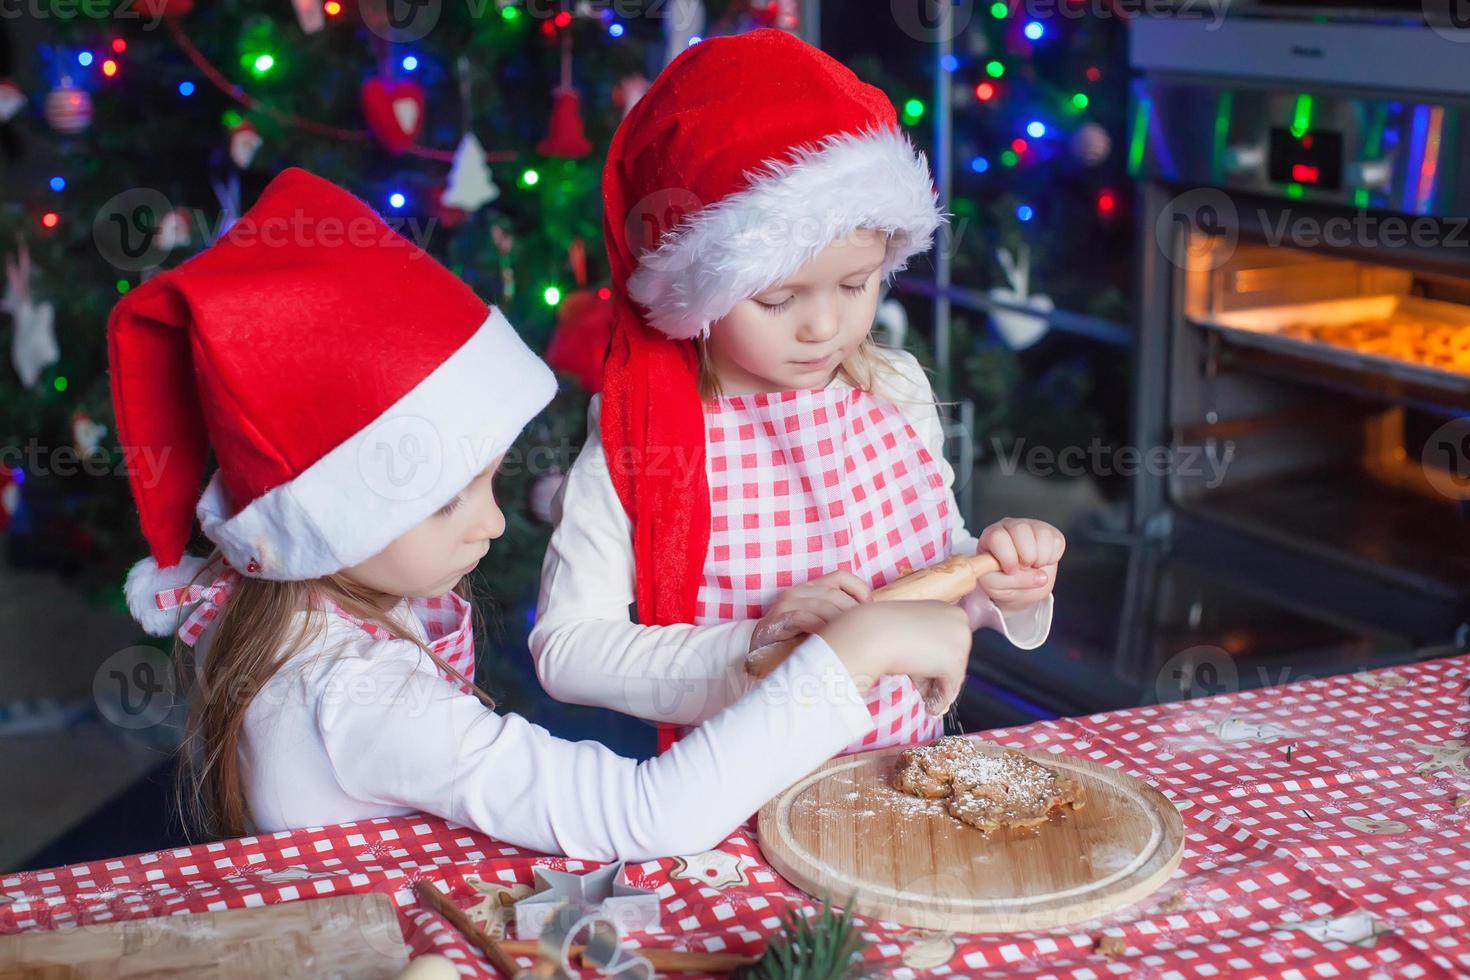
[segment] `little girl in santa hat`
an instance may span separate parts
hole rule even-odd
[[[869,337],[881,282],[927,248],[941,220],[927,162],[899,130],[890,100],[823,52],[780,30],[699,42],[674,59],[625,119],[611,145],[602,183],[615,319],[602,392],[589,410],[589,438],[561,491],[559,521],[546,559],[532,649],[543,686],[561,700],[612,708],[661,723],[661,747],[672,743],[672,725],[696,726],[745,694],[754,682],[744,667],[749,653],[765,644],[816,630],[899,575],[954,555],[989,551],[1001,564],[964,603],[973,627],[995,627],[1022,649],[1039,646],[1049,631],[1062,534],[1041,520],[1005,519],[972,538],[956,506],[933,391],[912,355],[879,348]],[[908,677],[894,675],[868,693],[876,728],[849,746],[850,751],[931,740],[943,727]]]
[[[957,693],[970,640],[962,617],[945,607],[844,617],[809,641],[761,689],[718,715],[676,752],[639,765],[595,743],[564,742],[515,715],[502,715],[474,683],[474,632],[463,579],[505,529],[491,480],[522,426],[553,397],[554,378],[498,312],[348,193],[301,170],[274,179],[255,206],[214,247],[128,293],[108,323],[113,396],[121,441],[165,461],[160,475],[133,474],[132,487],[151,555],[127,576],[128,604],[141,623],[160,636],[176,631],[197,671],[186,754],[211,831],[222,836],[425,811],[529,848],[595,859],[639,859],[709,849],[781,788],[872,727],[861,694],[879,674],[903,668],[934,684],[945,703]],[[922,664],[904,667],[888,647],[917,629],[936,651]],[[195,515],[215,549],[208,560],[185,555]],[[211,449],[218,467],[199,494]]]

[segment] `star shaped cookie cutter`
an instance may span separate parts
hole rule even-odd
[[[556,914],[563,909],[578,916],[596,915],[611,921],[621,933],[660,929],[660,900],[654,891],[629,885],[624,879],[624,862],[618,861],[583,875],[537,867],[533,869],[537,890],[534,895],[516,902],[514,907],[517,933],[519,939],[538,939]]]

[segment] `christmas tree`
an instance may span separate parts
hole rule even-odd
[[[121,576],[144,553],[123,474],[133,461],[117,446],[107,383],[104,323],[118,295],[203,248],[286,166],[303,166],[357,193],[494,303],[564,375],[563,393],[527,433],[499,484],[510,527],[496,549],[494,592],[504,607],[524,610],[533,599],[547,536],[548,500],[584,438],[586,399],[597,384],[606,305],[599,188],[602,154],[621,117],[670,56],[701,37],[767,26],[801,29],[795,0],[559,2],[552,0],[477,0],[463,4],[374,0],[254,0],[92,0],[73,15],[0,20],[0,247],[12,266],[5,310],[12,332],[14,369],[0,368],[0,523],[12,562],[73,572],[103,601],[119,605]],[[932,37],[827,3],[822,45],[891,95],[917,145],[932,146],[934,76],[942,72],[955,91],[955,283],[982,289],[1009,286],[997,255],[1029,247],[1029,287],[1073,309],[1121,319],[1125,311],[1128,192],[1120,146],[1126,105],[1121,20],[1103,17],[1031,17],[1005,3],[968,9],[951,58],[940,64]],[[1053,380],[1038,403],[1011,346],[986,337],[983,318],[957,312],[952,358],[970,395],[1003,426],[1051,412],[1066,439],[1073,407],[1097,389],[1090,367]],[[909,344],[924,351],[923,330],[913,329]],[[925,304],[905,299],[917,324]]]
[[[830,3],[821,27],[822,47],[891,95],[914,142],[927,149],[935,146],[936,127],[948,127],[953,141],[951,222],[938,247],[950,250],[952,284],[1044,313],[1055,307],[1103,320],[1099,333],[1117,336],[1116,324],[1132,321],[1132,197],[1126,141],[1129,79],[1126,52],[1127,12],[1114,5],[1071,0],[1048,4],[950,2],[949,20],[938,17],[939,4],[895,2],[881,44],[873,44],[873,28],[859,18],[839,17]],[[950,396],[974,402],[978,459],[1019,442],[1056,448],[1125,439],[1128,374],[1127,350],[1048,330],[1045,319],[1025,312],[984,314],[955,305],[949,324]],[[906,342],[930,362],[927,306],[905,300],[914,318]],[[935,104],[936,83],[948,88],[952,108],[946,115]],[[915,262],[911,278],[933,276],[930,262]],[[942,58],[940,43],[947,33],[953,52]]]
[[[67,572],[101,602],[122,609],[121,582],[129,566],[148,551],[139,535],[125,472],[139,463],[118,445],[108,386],[105,323],[117,296],[207,247],[288,166],[302,166],[349,189],[468,282],[564,373],[561,393],[506,459],[496,488],[509,525],[479,583],[501,648],[495,687],[505,690],[509,664],[526,669],[524,643],[550,528],[547,511],[556,486],[584,439],[587,402],[598,381],[608,308],[600,206],[601,156],[622,117],[671,55],[706,34],[797,24],[790,1],[561,3],[550,0],[402,3],[391,0],[239,0],[199,4],[187,0],[93,0],[66,18],[43,11],[24,21],[0,17],[0,251],[9,257],[10,287],[0,324],[12,328],[14,364],[0,367],[0,530],[12,564]],[[503,703],[536,716],[535,699],[512,693]],[[202,536],[190,550],[209,552]]]

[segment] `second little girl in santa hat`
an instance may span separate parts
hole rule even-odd
[[[670,727],[698,725],[743,695],[753,683],[743,666],[754,648],[820,628],[894,578],[957,553],[991,552],[1001,564],[965,602],[973,628],[993,626],[1022,648],[1037,647],[1048,633],[1062,534],[1042,521],[1008,518],[971,537],[956,506],[933,391],[912,355],[879,348],[869,339],[881,282],[927,248],[941,220],[927,163],[899,130],[890,100],[829,56],[782,31],[767,30],[695,44],[669,65],[625,119],[612,142],[604,175],[605,231],[612,271],[615,321],[602,394],[590,406],[588,443],[565,481],[544,574],[532,649],[543,685],[562,701],[605,706],[661,723],[663,748],[671,744]],[[867,694],[875,726],[848,751],[926,741],[942,730],[909,676],[886,677]]]
[[[115,308],[108,326],[112,389],[121,443],[164,461],[160,472],[131,476],[142,528],[152,553],[127,576],[128,604],[141,623],[160,636],[175,632],[196,669],[186,758],[207,827],[218,837],[326,825],[424,811],[531,849],[593,859],[645,859],[711,848],[769,798],[872,725],[860,693],[881,673],[912,667],[893,654],[899,635],[924,630],[932,656],[915,670],[949,701],[957,690],[971,637],[950,609],[853,610],[813,637],[757,691],[721,713],[675,751],[638,765],[597,743],[563,741],[518,716],[499,713],[473,681],[476,651],[464,580],[506,528],[493,488],[495,472],[522,428],[554,395],[555,379],[501,314],[347,192],[301,170],[281,174],[219,243],[128,293]],[[184,553],[196,518],[215,549],[206,559]],[[210,456],[217,467],[200,494]]]

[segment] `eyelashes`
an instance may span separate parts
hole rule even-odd
[[[789,308],[794,301],[794,296],[778,304],[770,304],[757,301],[758,305],[768,314],[777,315]],[[840,287],[844,293],[850,296],[860,296],[867,292],[871,279],[870,279],[857,286],[852,286],[844,284]]]
[[[438,516],[446,517],[452,514],[460,508],[463,503],[463,499],[462,495],[457,495],[437,512]]]

